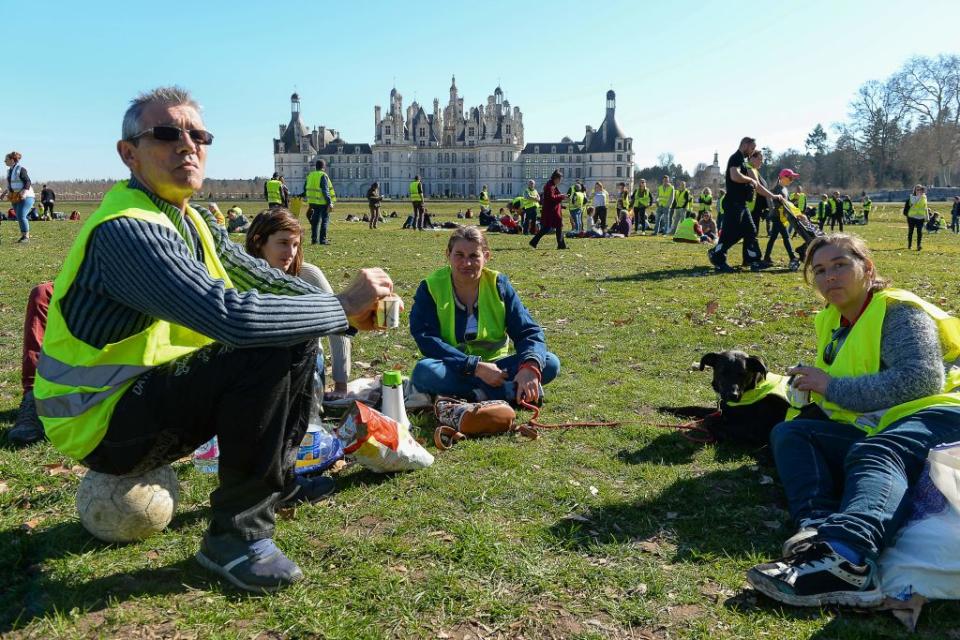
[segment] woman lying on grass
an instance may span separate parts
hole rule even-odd
[[[770,437],[773,453],[798,532],[785,542],[781,559],[751,568],[746,578],[759,591],[780,602],[800,606],[839,604],[861,607],[878,606],[882,600],[875,560],[896,534],[908,512],[905,495],[920,474],[931,447],[960,438],[960,320],[907,291],[889,288],[878,274],[864,240],[842,233],[815,238],[810,244],[803,269],[828,304],[816,317],[817,352],[816,366],[798,366],[790,371],[797,390],[811,392],[812,403],[775,427]]]

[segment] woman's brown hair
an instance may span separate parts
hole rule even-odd
[[[476,243],[480,245],[482,251],[485,253],[489,252],[489,247],[485,236],[481,230],[477,227],[471,226],[464,226],[456,229],[452,232],[448,242],[446,253],[449,255],[457,242],[463,240]]]
[[[815,254],[821,249],[828,246],[834,246],[848,253],[861,264],[865,273],[868,262],[872,267],[872,272],[870,284],[870,291],[880,290],[889,286],[889,280],[880,276],[878,272],[871,252],[865,241],[859,236],[843,233],[833,233],[818,237],[813,239],[807,249],[803,267],[803,276],[806,283],[811,284],[811,272]]]
[[[303,228],[299,221],[288,209],[281,207],[274,207],[260,212],[253,220],[247,232],[245,246],[247,252],[254,257],[263,258],[262,247],[273,234],[280,231],[292,232],[298,235],[302,243],[303,235]],[[287,271],[288,275],[298,276],[303,263],[303,250],[298,250],[293,261]]]
[[[6,155],[6,159],[11,159],[15,162],[19,162],[22,158],[22,154],[16,151],[11,151]]]

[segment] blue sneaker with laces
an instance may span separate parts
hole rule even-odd
[[[253,541],[246,541],[231,533],[219,535],[213,535],[207,531],[195,558],[200,565],[228,581],[240,589],[253,592],[269,592],[286,587],[302,579],[303,573],[296,563],[285,556],[270,537]]]

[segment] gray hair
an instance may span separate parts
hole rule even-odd
[[[140,133],[142,125],[141,120],[143,113],[149,105],[157,103],[167,105],[184,105],[192,107],[199,112],[200,106],[186,89],[175,86],[159,87],[139,94],[132,100],[123,118],[121,140],[128,140]]]

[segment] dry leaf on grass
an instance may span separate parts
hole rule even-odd
[[[6,482],[4,482],[0,481],[0,494],[6,493],[10,490],[9,487]]]
[[[44,464],[45,473],[51,476],[68,475],[72,473],[71,469],[67,467],[60,463]]]
[[[719,302],[716,300],[710,300],[705,306],[705,313],[709,315],[715,314],[719,308]]]
[[[32,532],[40,524],[41,520],[39,518],[35,518],[26,521],[21,524],[21,530],[28,532]]]

